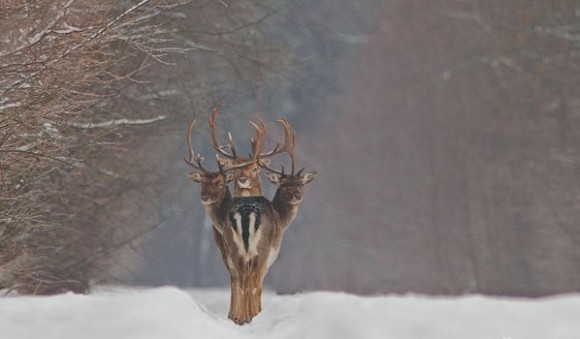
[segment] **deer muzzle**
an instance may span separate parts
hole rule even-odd
[[[238,186],[243,189],[247,189],[251,188],[251,184],[249,178],[247,177],[241,177],[237,179]]]

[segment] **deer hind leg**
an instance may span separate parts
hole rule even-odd
[[[231,286],[231,291],[230,310],[228,317],[236,323],[240,325],[250,322],[261,310],[261,298],[263,287],[263,275],[254,262],[251,260],[242,266],[242,271],[232,275]]]

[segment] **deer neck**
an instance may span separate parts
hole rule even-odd
[[[216,228],[221,229],[221,224],[222,226],[225,219],[226,213],[231,205],[233,200],[231,193],[229,189],[227,189],[222,198],[210,204],[204,205],[207,214]]]

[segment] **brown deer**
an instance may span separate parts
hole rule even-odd
[[[277,120],[283,125],[285,130],[292,131],[286,141],[284,151],[291,157],[291,174],[285,174],[283,165],[281,165],[281,171],[274,170],[264,163],[258,164],[267,170],[266,176],[271,183],[279,186],[272,201],[273,208],[276,212],[281,223],[287,227],[293,221],[297,214],[299,206],[303,198],[303,187],[314,180],[318,173],[315,171],[304,173],[304,168],[295,173],[294,147],[295,143],[295,136],[287,120]]]
[[[239,324],[247,323],[261,311],[261,298],[263,282],[268,270],[275,261],[279,253],[283,234],[297,213],[299,205],[303,198],[303,187],[317,176],[317,172],[309,172],[303,175],[303,169],[294,174],[294,134],[289,123],[285,120],[280,120],[286,132],[286,141],[283,150],[290,155],[292,162],[292,174],[286,174],[274,170],[259,161],[259,165],[264,167],[269,171],[268,178],[279,186],[272,202],[263,197],[235,197],[223,229],[224,242],[228,250],[228,262],[230,266],[232,279],[232,291],[230,309],[230,318]]]
[[[268,169],[270,180],[280,185],[272,203],[262,196],[244,197],[232,197],[226,183],[234,177],[231,173],[240,166],[247,166],[247,163],[239,163],[227,170],[218,162],[219,172],[208,172],[201,166],[202,156],[195,156],[191,146],[191,131],[195,122],[190,123],[188,133],[189,159],[185,161],[197,170],[188,174],[192,180],[201,184],[202,190],[202,202],[208,215],[213,222],[214,238],[230,275],[231,293],[230,306],[228,317],[238,324],[249,323],[261,310],[261,298],[263,282],[269,268],[278,256],[283,233],[295,216],[302,198],[303,186],[314,179],[316,173],[312,171],[302,176],[302,170],[294,175],[294,134],[288,122],[283,120],[286,136],[286,142],[282,150],[288,153],[292,160],[292,173],[288,175],[268,168],[259,158],[249,159]],[[258,154],[265,137],[265,127],[261,121],[259,125],[253,124],[257,132],[257,138],[252,142],[254,154]]]
[[[234,191],[233,193],[235,197],[262,196],[262,187],[259,174],[260,170],[259,162],[267,165],[271,157],[285,151],[285,146],[280,147],[279,143],[272,151],[265,153],[261,153],[267,133],[266,125],[259,119],[257,123],[250,121],[256,132],[256,138],[251,141],[251,152],[249,157],[239,157],[236,151],[231,133],[228,133],[228,146],[221,146],[218,141],[215,126],[215,119],[218,112],[218,108],[214,108],[211,113],[209,123],[211,134],[211,143],[216,152],[224,158],[218,158],[219,162],[227,169],[235,167],[234,182]],[[288,140],[290,131],[285,127],[286,142]],[[240,164],[246,164],[241,167]]]
[[[269,201],[262,197],[233,198],[227,184],[233,180],[235,171],[238,166],[247,166],[249,163],[241,162],[225,170],[222,164],[218,162],[219,172],[208,172],[202,165],[203,158],[199,154],[195,155],[191,142],[191,133],[196,122],[194,119],[189,125],[187,135],[189,158],[184,161],[195,169],[189,173],[190,179],[201,185],[201,200],[205,210],[213,225],[214,240],[220,252],[223,263],[230,274],[231,293],[230,308],[228,317],[238,324],[243,324],[248,322],[261,311],[261,295],[263,279],[267,269],[264,264],[268,263],[268,255],[266,239],[280,239],[276,232],[274,213]],[[265,135],[259,134],[259,139],[263,139]],[[260,231],[256,232],[261,224]]]
[[[233,200],[231,193],[228,187],[228,183],[233,181],[235,166],[226,171],[218,161],[219,171],[215,172],[207,171],[202,165],[203,157],[199,154],[195,155],[192,147],[191,138],[191,133],[197,120],[192,120],[188,127],[187,136],[187,142],[189,154],[189,158],[183,160],[188,164],[195,169],[187,174],[192,181],[200,184],[201,188],[201,200],[205,210],[213,225],[214,240],[221,254],[222,260],[229,271],[226,250],[223,243],[222,233],[223,231],[221,227],[224,223],[224,218],[232,204]],[[240,167],[248,164],[240,163]]]

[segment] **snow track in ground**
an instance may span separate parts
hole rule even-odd
[[[233,339],[260,338],[267,339],[312,339],[316,338],[349,339],[444,339],[567,339],[580,338],[580,296],[572,295],[534,300],[473,296],[457,298],[439,298],[420,296],[361,297],[341,293],[319,292],[282,296],[267,294],[263,297],[263,312],[248,325],[238,326],[226,319],[229,292],[220,290],[195,290],[188,292],[170,287],[150,289],[113,289],[88,295],[69,294],[50,297],[0,297],[0,338],[5,339],[173,339],[219,339],[224,338]]]

